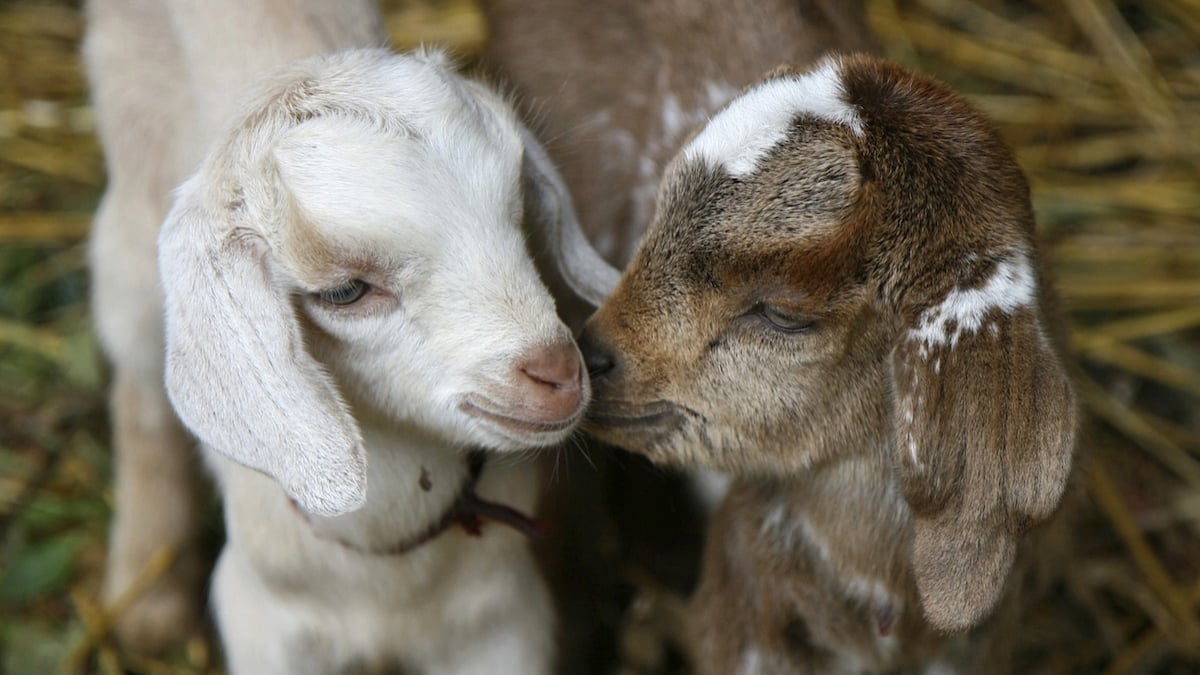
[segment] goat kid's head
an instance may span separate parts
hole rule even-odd
[[[522,232],[522,220],[537,221],[556,243],[564,220],[572,226],[570,204],[543,153],[496,94],[453,73],[437,53],[403,57],[368,49],[304,61],[279,71],[259,91],[240,119],[192,178],[182,186],[160,235],[159,261],[167,308],[167,390],[182,420],[208,447],[275,478],[304,509],[325,516],[353,511],[365,501],[365,454],[356,415],[423,428],[452,443],[515,450],[551,445],[571,434],[587,402],[590,387],[576,348],[532,262]]]
[[[592,377],[594,398],[588,428],[604,439],[668,464],[699,465],[743,474],[782,475],[853,454],[880,452],[892,464],[914,519],[913,568],[927,618],[946,631],[968,628],[987,615],[1005,586],[1019,535],[1055,511],[1072,465],[1076,409],[1069,381],[1053,343],[1033,238],[1033,218],[1025,180],[1000,138],[983,117],[944,86],[876,58],[830,58],[806,74],[782,70],[746,92],[713,118],[671,163],[660,192],[655,220],[617,288],[587,324],[581,343]]]

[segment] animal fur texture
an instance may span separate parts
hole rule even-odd
[[[383,45],[386,40],[374,2],[359,0],[328,3],[317,0],[88,0],[85,7],[86,31],[83,54],[109,180],[93,223],[89,247],[93,314],[100,341],[114,368],[110,400],[115,458],[114,511],[104,589],[105,602],[112,603],[125,596],[156,554],[173,553],[174,563],[120,614],[116,628],[123,643],[140,651],[161,651],[197,626],[207,566],[198,545],[199,513],[205,491],[192,440],[173,413],[163,388],[163,305],[156,264],[156,233],[170,205],[172,190],[195,169],[226,118],[233,113],[239,93],[262,71],[309,55],[342,49]]]
[[[616,289],[588,323],[581,342],[593,376],[594,397],[588,428],[599,437],[668,465],[711,467],[738,476],[714,520],[692,615],[693,657],[700,673],[805,673],[916,672],[935,667],[962,673],[1004,672],[1019,579],[1013,569],[1028,532],[1054,515],[1074,468],[1076,405],[1057,338],[1058,316],[1039,260],[1027,184],[1003,141],[985,118],[945,86],[873,57],[830,57],[808,71],[781,69],[731,102],[689,141],[667,168],[651,227]]]
[[[306,56],[385,44],[381,21],[372,3],[287,0],[223,3],[91,0],[85,56],[111,179],[93,229],[91,249],[97,329],[114,366],[113,412],[118,486],[105,597],[120,599],[156,553],[175,552],[173,566],[121,615],[118,631],[125,644],[143,651],[162,650],[194,627],[205,570],[196,542],[200,480],[189,431],[199,436],[223,492],[230,538],[214,580],[214,603],[233,672],[332,672],[346,666],[396,662],[428,672],[544,672],[553,658],[553,621],[544,586],[519,534],[485,522],[479,541],[456,528],[478,529],[480,515],[511,520],[505,507],[532,510],[539,488],[535,466],[501,459],[479,469],[465,454],[468,447],[521,450],[557,442],[571,432],[588,395],[577,352],[530,260],[525,241],[584,267],[591,249],[565,250],[581,238],[565,188],[540,147],[490,89],[457,76],[440,56],[397,57],[368,50],[279,72],[248,102],[244,90],[267,70]],[[161,286],[155,244],[175,186],[198,167],[210,147],[218,148],[183,189],[162,235]],[[576,284],[612,284],[602,274]]]
[[[488,32],[482,63],[511,88],[519,108],[540,137],[571,190],[585,232],[609,263],[626,266],[653,216],[655,197],[666,165],[698,128],[742,90],[784,60],[804,67],[830,51],[876,49],[862,3],[842,0],[758,0],[750,3],[704,0],[484,0]],[[727,488],[727,477],[705,470],[668,471],[594,442],[586,460],[568,453],[557,462],[560,478],[548,504],[559,522],[571,524],[553,531],[549,548],[561,558],[552,569],[569,569],[558,583],[565,620],[563,634],[565,666],[569,672],[592,672],[597,654],[618,648],[610,641],[633,575],[654,580],[654,586],[684,594],[694,583],[703,542],[704,511],[719,503]],[[578,327],[595,308],[576,299],[598,302],[595,296],[551,283],[560,311],[571,327]]]
[[[561,224],[537,222],[537,204],[567,196],[527,193],[524,185],[557,185],[504,101],[485,87],[458,76],[440,54],[393,55],[383,50],[358,50],[305,60],[272,73],[255,88],[195,174],[180,189],[159,235],[159,259],[166,306],[166,386],[183,423],[202,441],[224,497],[228,539],[213,577],[214,611],[232,673],[334,673],[355,665],[392,663],[424,673],[549,673],[554,651],[551,603],[523,535],[484,520],[504,507],[533,511],[539,477],[532,465],[494,462],[477,473],[465,454],[472,447],[515,452],[562,442],[581,418],[589,391],[580,356],[527,252],[522,220],[534,231],[556,230]]]

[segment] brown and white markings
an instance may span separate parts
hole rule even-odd
[[[762,0],[752,3],[733,3],[722,0],[488,0],[482,4],[489,24],[486,64],[513,87],[518,105],[534,123],[566,182],[588,236],[604,256],[621,267],[628,262],[651,217],[657,188],[667,162],[712,114],[782,60],[807,65],[833,50],[869,50],[874,48],[862,3],[839,0]]]
[[[1073,470],[1076,403],[1055,337],[1056,316],[1040,269],[1027,184],[1003,142],[984,118],[945,86],[873,57],[829,58],[807,74],[782,68],[729,104],[678,154],[666,171],[653,223],[616,290],[588,323],[582,341],[595,386],[590,429],[602,438],[665,464],[707,466],[741,475],[713,527],[693,619],[700,672],[875,672],[942,665],[976,672],[1003,667],[1002,619],[1008,616],[1014,564],[1025,533],[1054,514]],[[974,629],[965,639],[944,637]]]
[[[539,135],[566,182],[587,235],[609,261],[622,267],[629,261],[652,216],[658,186],[667,163],[712,114],[782,60],[806,66],[832,50],[868,50],[874,48],[863,3],[840,0],[604,0],[484,0],[489,35],[483,62],[512,89],[515,101]],[[616,641],[608,640],[618,621],[635,614],[625,606],[631,584],[647,598],[691,589],[703,540],[703,518],[696,494],[713,503],[720,498],[725,484],[708,473],[663,471],[642,460],[592,443],[585,462],[575,447],[557,457],[557,478],[546,509],[557,521],[545,548],[554,560],[551,569],[567,570],[558,584],[563,615],[564,672],[598,672],[612,668],[596,656],[617,651]],[[592,309],[550,276],[559,311],[573,328],[581,325]],[[596,303],[604,298],[578,294]]]

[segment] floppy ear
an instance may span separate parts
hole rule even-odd
[[[522,183],[525,194],[527,218],[531,218],[549,247],[555,268],[573,291],[595,307],[599,306],[617,284],[621,272],[605,261],[591,245],[579,224],[570,195],[564,182],[543,148],[530,131],[521,127],[524,150]]]
[[[987,617],[1005,589],[1021,534],[1054,513],[1065,488],[1072,462],[1076,419],[1075,400],[1065,369],[1053,349],[1039,315],[1036,275],[1025,252],[1013,252],[997,261],[980,285],[955,288],[916,314],[893,354],[897,439],[903,491],[914,512],[913,570],[927,619],[945,631],[967,630]]]
[[[273,284],[264,261],[263,241],[231,224],[230,207],[208,207],[198,197],[195,179],[184,185],[159,238],[159,267],[165,294],[166,320],[166,389],[180,418],[204,444],[239,463],[272,476],[305,511],[328,517],[360,508],[366,497],[365,454],[358,428],[330,377],[307,352],[287,290]]]

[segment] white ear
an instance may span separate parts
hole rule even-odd
[[[307,352],[288,293],[271,283],[260,240],[230,223],[230,207],[208,207],[199,199],[196,179],[184,185],[159,237],[159,267],[165,294],[166,322],[166,389],[180,418],[205,445],[238,462],[273,477],[306,512],[333,517],[356,509],[364,503],[366,494],[365,454],[358,428],[330,377]]]
[[[621,273],[606,262],[590,244],[579,223],[568,191],[561,177],[540,144],[529,130],[521,127],[524,146],[524,163],[522,171],[526,189],[531,191],[537,213],[529,214],[538,221],[551,248],[558,271],[573,291],[597,308],[617,284]]]

